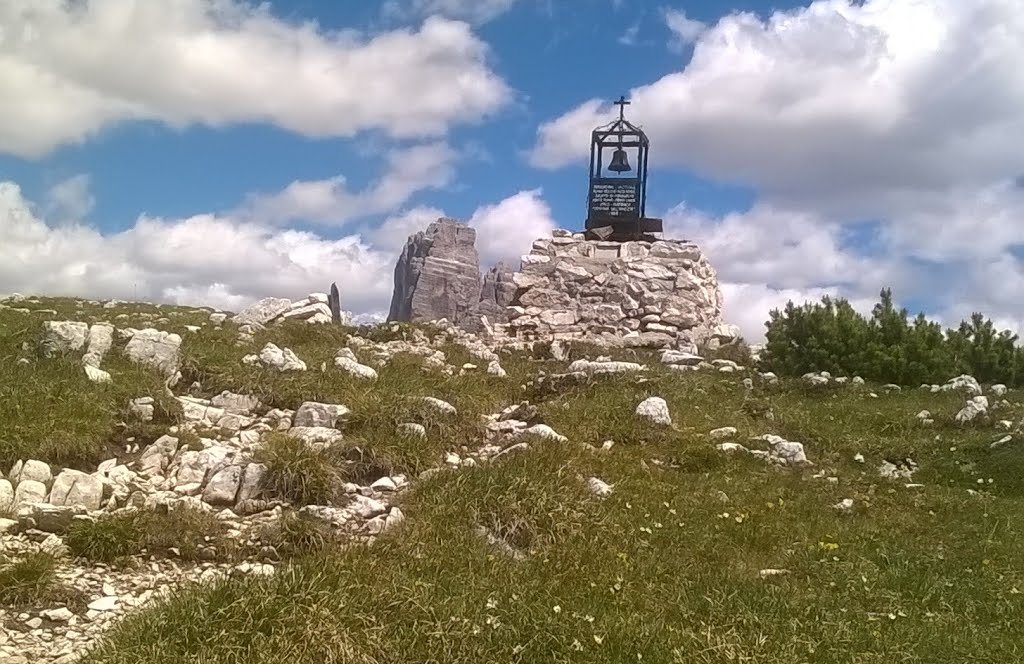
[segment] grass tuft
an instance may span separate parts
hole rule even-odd
[[[0,604],[19,606],[38,602],[46,598],[51,592],[56,584],[56,562],[53,556],[47,553],[36,552],[14,561],[0,564]]]
[[[337,495],[341,474],[330,453],[312,448],[299,439],[283,434],[270,434],[256,455],[256,460],[268,466],[264,489],[270,496],[288,500],[297,505],[320,504],[330,504]]]

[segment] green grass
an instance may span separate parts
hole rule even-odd
[[[57,584],[56,573],[56,562],[52,555],[39,552],[30,554],[16,560],[0,560],[0,603],[16,607],[47,599],[52,595]]]
[[[298,503],[330,499],[338,481],[367,482],[392,472],[411,476],[442,463],[446,452],[467,453],[483,440],[482,416],[529,398],[538,406],[539,419],[570,439],[568,443],[532,440],[528,448],[476,467],[445,470],[415,484],[400,497],[405,522],[369,546],[346,546],[335,532],[293,513],[260,534],[288,562],[271,578],[235,578],[187,588],[118,622],[87,661],[122,664],[200,661],[212,663],[597,662],[762,663],[1017,662],[1024,656],[1024,527],[1020,517],[1024,495],[1024,449],[1017,440],[993,450],[991,443],[1006,433],[997,420],[1021,420],[1021,392],[1012,391],[986,421],[961,427],[952,420],[965,397],[910,388],[887,395],[877,386],[812,388],[797,380],[747,391],[741,381],[748,373],[673,373],[661,369],[646,350],[608,352],[576,345],[565,361],[519,355],[502,357],[506,380],[478,373],[455,377],[424,368],[417,357],[397,357],[373,384],[359,381],[333,368],[333,355],[354,331],[293,324],[258,333],[253,343],[237,346],[231,326],[185,337],[184,386],[198,380],[207,397],[226,389],[259,395],[266,407],[297,408],[304,400],[346,404],[353,412],[343,426],[344,440],[317,454],[284,437],[272,436],[261,453],[276,491]],[[812,467],[787,468],[717,451],[708,431],[725,426],[737,427],[736,442],[764,449],[753,437],[770,432],[804,444]],[[524,388],[539,372],[558,373],[573,359],[602,354],[649,364],[644,374],[602,377],[553,389]],[[241,365],[240,359],[269,341],[294,349],[310,371],[283,375]],[[95,559],[124,556],[110,542],[145,538],[118,534],[124,524],[101,524],[80,537]],[[655,428],[634,416],[635,405],[650,395],[667,399],[674,425]],[[918,464],[914,489],[878,476],[880,463],[910,457]],[[406,397],[430,395],[452,402],[459,414],[442,417]],[[116,429],[116,412],[91,412],[99,442]],[[593,476],[615,486],[607,498],[591,496],[585,481]],[[372,331],[379,342],[413,334],[408,325]],[[424,424],[425,440],[396,433],[404,421]],[[464,350],[446,346],[450,365],[471,361]],[[855,501],[848,515],[831,507],[847,497]],[[936,420],[925,426],[915,416],[925,408]],[[765,569],[784,569],[787,574],[762,578]]]
[[[237,547],[234,543],[219,537],[226,528],[213,514],[190,509],[178,509],[167,513],[145,512],[124,512],[103,516],[94,521],[76,521],[64,536],[64,542],[73,554],[94,561],[106,563],[123,562],[138,554],[167,555],[174,549],[176,557],[186,560],[196,560],[201,548],[213,546],[218,559],[230,560]]]

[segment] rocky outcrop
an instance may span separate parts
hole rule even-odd
[[[508,323],[508,316],[507,307],[513,303],[516,294],[517,288],[513,280],[514,271],[505,262],[499,262],[484,275],[479,301],[472,310],[467,320],[463,322],[461,326],[471,331],[476,332],[480,330],[480,320],[483,316],[491,323]]]
[[[521,269],[510,277],[517,290],[507,308],[508,324],[490,322],[484,326],[492,341],[579,339],[612,345],[691,349],[696,345],[712,340],[725,341],[736,334],[735,327],[721,324],[722,296],[715,271],[696,243],[674,240],[618,242],[586,240],[583,235],[557,230],[553,238],[535,241],[530,254],[523,256]]]
[[[410,236],[396,264],[394,289],[388,321],[422,321],[446,319],[458,326],[472,316],[472,310],[480,302],[481,283],[478,254],[475,245],[476,233],[474,229],[453,219],[442,218],[429,225],[427,229]]]

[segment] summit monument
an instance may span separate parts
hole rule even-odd
[[[699,347],[731,342],[739,335],[735,326],[722,324],[723,300],[715,270],[698,245],[688,240],[663,238],[663,220],[645,216],[649,139],[640,128],[625,119],[624,108],[629,102],[620,96],[618,119],[592,131],[587,217],[582,233],[558,228],[550,238],[538,238],[515,271],[504,265],[494,266],[482,280],[475,245],[475,230],[453,219],[440,219],[409,239],[396,267],[390,320],[421,321],[445,318],[459,327],[479,334],[495,346],[559,340],[580,340],[604,345],[695,350]]]

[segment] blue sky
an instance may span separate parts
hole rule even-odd
[[[234,308],[263,295],[299,296],[337,278],[350,284],[348,304],[360,314],[386,310],[396,246],[438,212],[470,221],[479,228],[483,260],[515,259],[538,234],[584,224],[588,130],[615,116],[607,102],[624,93],[634,100],[626,113],[648,130],[652,143],[648,213],[667,218],[670,232],[701,242],[720,274],[728,313],[753,338],[771,306],[837,292],[868,309],[882,286],[892,285],[899,300],[951,322],[979,308],[1007,326],[1020,326],[1020,232],[1006,225],[1023,207],[1020,189],[1006,184],[1024,172],[1024,159],[1009,137],[1024,129],[1024,82],[1018,72],[1024,26],[1012,0],[981,0],[969,7],[951,0],[821,0],[817,2],[586,0],[394,0],[362,3],[273,0],[264,11],[240,0],[87,1],[78,15],[63,8],[18,1],[0,10],[0,22],[26,41],[0,40],[0,82],[18,101],[0,113],[0,226],[10,253],[0,272],[0,293],[14,290],[199,302]]]

